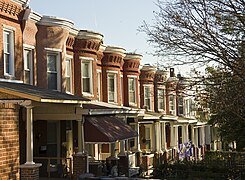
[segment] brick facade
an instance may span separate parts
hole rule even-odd
[[[18,119],[19,113],[19,108],[17,105],[5,103],[0,103],[0,176],[2,180],[14,180],[19,179],[19,168],[18,170],[19,162],[19,127],[18,123],[19,117]]]

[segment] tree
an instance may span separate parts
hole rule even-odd
[[[158,0],[156,3],[159,11],[154,12],[155,17],[153,26],[144,22],[139,31],[145,32],[148,38],[147,40],[155,49],[154,55],[160,57],[164,57],[164,63],[168,62],[181,65],[189,63],[194,64],[198,63],[207,64],[210,62],[214,62],[227,68],[239,74],[241,73],[241,68],[240,61],[242,57],[241,50],[243,46],[245,31],[245,0],[175,0],[167,2],[163,0]]]
[[[144,22],[139,31],[145,32],[148,38],[147,40],[155,49],[154,55],[163,58],[165,63],[171,63],[172,65],[195,64],[207,65],[211,63],[213,67],[208,67],[206,76],[197,76],[192,83],[197,86],[204,87],[203,92],[208,93],[208,99],[205,100],[209,106],[211,115],[209,123],[218,125],[219,132],[225,142],[229,142],[236,141],[240,150],[245,147],[245,89],[245,0],[175,0],[167,2],[159,0],[155,3],[160,11],[154,12],[155,17],[153,25]]]

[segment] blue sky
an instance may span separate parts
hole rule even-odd
[[[117,46],[125,48],[129,52],[135,52],[139,54],[143,55],[142,64],[148,63],[152,64],[157,62],[156,58],[148,54],[148,52],[152,52],[153,50],[146,41],[146,34],[137,31],[138,27],[142,24],[143,20],[147,21],[148,23],[152,23],[153,16],[153,11],[158,9],[154,3],[156,0],[95,0],[85,0],[87,1],[79,0],[30,0],[30,7],[33,11],[37,12],[42,15],[47,15],[56,16],[61,18],[65,18],[71,20],[75,23],[75,27],[81,29],[85,29],[94,31],[102,33],[104,36],[104,44],[109,45]]]

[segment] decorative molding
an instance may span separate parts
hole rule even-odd
[[[7,13],[13,16],[18,16],[22,10],[22,8],[12,3],[4,2],[5,1],[0,1],[0,11],[3,12]]]
[[[100,33],[87,30],[80,30],[78,33],[76,38],[80,39],[91,40],[97,40],[102,41],[103,37],[104,36]]]
[[[29,19],[33,20],[35,22],[39,22],[41,20],[42,16],[43,15],[38,14],[37,12],[31,11],[30,16],[29,14]]]
[[[120,55],[124,58],[126,54],[125,55],[126,51],[124,48],[113,46],[107,46],[104,52],[105,53],[112,54],[116,54]]]
[[[54,16],[43,16],[39,22],[38,23],[39,25],[52,26],[57,26],[65,28],[69,30],[73,27],[74,24],[73,21],[68,20],[63,18],[59,18]]]

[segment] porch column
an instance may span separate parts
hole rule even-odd
[[[162,150],[165,151],[167,149],[166,144],[166,128],[165,130],[166,123],[164,122],[162,122]]]
[[[194,125],[191,125],[191,138],[192,144],[196,145],[195,144],[195,132]]]
[[[84,140],[85,142],[84,137],[84,118],[80,119],[82,120],[78,120],[78,152],[80,153],[84,153],[85,151],[85,144]]]
[[[121,156],[125,156],[126,155],[125,150],[125,140],[121,140],[120,143],[120,150],[119,155]]]
[[[136,144],[137,148],[136,146],[138,152],[141,152],[140,143],[140,137],[139,133],[140,133],[139,127],[139,123],[137,119],[136,126],[136,131],[138,135],[137,134],[136,140]]]
[[[33,114],[32,110],[33,106],[28,106],[26,107],[27,115],[27,122],[26,120],[27,127],[26,127],[27,129],[26,134],[27,138],[26,145],[26,163],[24,164],[36,164],[33,161]]]
[[[114,158],[116,157],[115,149],[116,145],[115,142],[113,143],[111,143],[111,157]]]
[[[22,165],[20,165],[21,175],[21,179],[25,180],[28,179],[38,180],[39,178],[39,168],[43,165],[41,164],[35,164],[33,160],[33,110],[32,112],[33,106],[27,105],[26,107],[25,105],[26,111],[26,163]]]
[[[78,153],[73,155],[73,174],[75,179],[78,179],[79,175],[84,174],[82,173],[87,173],[89,172],[89,168],[88,155],[89,154],[85,153],[85,148],[84,131],[84,123],[85,121],[83,116],[79,121],[78,119]]]
[[[154,133],[155,145],[155,149],[154,147],[155,152],[158,152],[158,154],[161,150],[161,137],[160,133],[161,135],[160,131],[161,133],[160,128],[160,122],[158,121],[154,123],[155,129]]]
[[[171,133],[170,137],[171,135],[170,139],[171,137],[170,146],[173,148],[175,144],[175,141],[174,134],[175,136],[174,131],[174,127],[172,123],[170,125],[170,132],[171,130],[170,135]]]
[[[199,140],[198,133],[198,127],[194,129],[195,131],[195,146],[198,147],[198,138]]]
[[[178,143],[179,145],[178,138],[178,125],[177,125],[174,127],[175,131],[175,148],[178,148]]]

